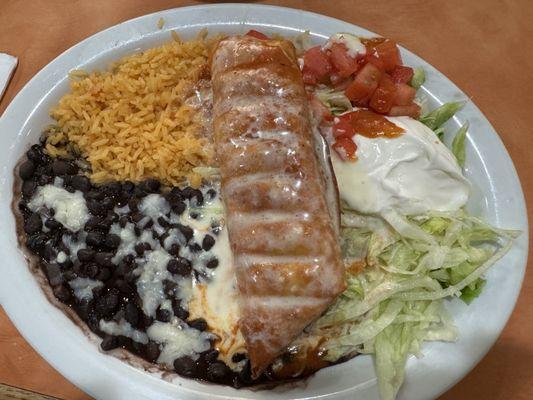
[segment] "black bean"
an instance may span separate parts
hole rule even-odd
[[[151,250],[151,246],[149,243],[145,242],[141,242],[136,244],[135,244],[134,248],[137,254],[137,255],[141,256],[143,255],[145,251],[147,251]]]
[[[196,212],[191,212],[189,216],[190,216],[191,219],[195,219],[196,220],[200,218],[200,214]]]
[[[117,249],[119,246],[121,242],[121,238],[118,235],[114,234],[108,234],[105,239],[105,246],[110,249]]]
[[[161,185],[159,181],[151,178],[151,179],[144,180],[146,181],[140,183],[141,188],[148,193],[157,193],[159,190]]]
[[[56,230],[62,228],[62,224],[52,218],[48,218],[45,222],[45,226],[51,230]]]
[[[196,373],[197,367],[197,363],[191,358],[187,356],[183,356],[178,358],[174,360],[174,368],[177,373],[183,376],[189,377],[193,377]]]
[[[208,365],[207,370],[207,377],[210,381],[219,382],[224,380],[231,372],[227,365],[220,361],[214,361]]]
[[[217,193],[214,189],[209,189],[206,193],[206,195],[208,199],[208,200],[212,200],[216,197]]]
[[[181,306],[179,301],[174,301],[172,305],[174,314],[175,316],[184,321],[189,317],[189,312],[183,308]]]
[[[28,234],[33,234],[38,232],[41,231],[42,227],[42,220],[40,215],[36,213],[32,213],[29,218],[25,221],[24,226],[24,231]]]
[[[48,239],[46,235],[40,232],[35,234],[29,235],[28,240],[27,238],[26,244],[31,250],[37,253],[40,253],[45,244]]]
[[[58,265],[56,264],[44,263],[44,271],[49,282],[51,286],[55,286],[61,284],[63,281],[62,274]]]
[[[216,223],[213,223],[211,226],[211,231],[213,234],[218,236],[218,235],[222,229],[221,226]]]
[[[180,215],[185,211],[186,207],[185,203],[183,201],[179,201],[172,205],[171,206],[172,211],[177,214]]]
[[[104,281],[104,282],[111,278],[111,272],[109,268],[103,267],[105,268],[101,268],[100,271],[96,277],[97,280]]]
[[[86,223],[84,229],[86,231],[98,231],[105,232],[107,231],[109,227],[101,216],[91,216],[87,222]]]
[[[178,284],[174,282],[167,279],[166,278],[163,282],[164,293],[165,293],[167,297],[171,297],[175,294],[178,287]]]
[[[151,341],[147,343],[145,347],[145,351],[146,357],[149,361],[154,362],[157,360],[160,354],[160,350],[159,345],[155,342]]]
[[[157,220],[158,223],[161,227],[166,228],[170,226],[170,223],[163,217],[159,217]]]
[[[121,216],[119,220],[119,224],[121,228],[125,228],[127,224],[129,221],[127,216],[125,215],[123,216]]]
[[[171,195],[181,198],[183,198],[182,194],[182,190],[178,187],[174,187],[170,190],[169,194],[173,194]]]
[[[37,179],[37,182],[39,186],[43,186],[49,184],[51,184],[54,180],[54,178],[48,175],[39,175]]]
[[[32,197],[37,186],[37,183],[33,181],[24,181],[22,185],[22,189],[21,189],[23,197],[23,198],[28,199]]]
[[[182,191],[181,189],[181,194],[184,199],[190,199],[193,197],[195,189],[194,189],[191,187],[185,187]]]
[[[124,181],[122,185],[122,191],[129,194],[133,193],[135,186],[131,181]]]
[[[53,288],[53,290],[54,296],[58,299],[63,302],[67,302],[70,298],[70,294],[71,295],[69,290],[66,286],[62,285],[58,285]]]
[[[219,260],[217,258],[213,258],[207,262],[206,267],[210,269],[212,269],[217,268],[219,264]]]
[[[130,217],[131,217],[132,222],[137,223],[138,223],[145,218],[143,214],[139,212],[134,212],[136,213],[132,213]]]
[[[207,323],[204,318],[199,318],[188,322],[188,325],[192,328],[196,329],[203,332],[204,331],[207,329]]]
[[[69,170],[69,163],[66,163],[68,162],[62,160],[56,159],[52,164],[52,170],[55,175],[67,175],[67,174]]]
[[[101,189],[107,196],[117,196],[121,193],[122,189],[122,187],[121,183],[117,182],[111,182],[102,186]]]
[[[119,221],[119,215],[113,211],[111,210],[110,209],[107,213],[105,218],[104,219],[104,223],[108,225],[110,225],[114,223]]]
[[[182,202],[182,198],[181,193],[177,194],[172,191],[168,193],[167,193],[165,197],[168,203],[172,206],[180,202]]]
[[[201,191],[197,189],[194,189],[191,200],[195,203],[196,206],[200,206],[203,204],[204,200],[204,199],[203,195]]]
[[[96,277],[99,273],[100,272],[99,267],[97,264],[93,263],[88,263],[83,266],[83,271],[85,275],[92,279]]]
[[[188,246],[191,252],[196,253],[200,252],[202,249],[202,248],[199,244],[194,242],[195,243],[192,243]]]
[[[250,384],[254,381],[253,380],[251,376],[251,365],[248,359],[246,363],[244,366],[238,374],[239,379],[244,383],[246,384]]]
[[[26,180],[31,179],[35,171],[35,165],[31,160],[27,160],[20,165],[19,170],[19,175],[21,179]]]
[[[77,255],[77,256],[80,262],[87,262],[92,260],[93,259],[95,255],[95,251],[92,249],[86,248],[85,248],[78,250]]]
[[[139,322],[139,311],[137,307],[133,304],[131,303],[127,303],[125,307],[124,314],[125,320],[129,323],[134,327],[137,327]]]
[[[95,200],[100,201],[104,199],[105,198],[105,194],[98,188],[93,188],[93,189],[86,193],[85,196],[87,199],[88,200]]]
[[[76,175],[71,178],[70,183],[73,188],[77,190],[79,190],[84,193],[88,192],[91,188],[91,184],[89,179],[85,176],[80,175]]]
[[[141,321],[144,326],[144,327],[148,327],[153,324],[154,320],[153,318],[148,316],[143,313],[141,313]]]
[[[148,193],[140,186],[136,186],[134,190],[134,196],[138,199],[145,197]]]
[[[177,243],[173,243],[167,251],[170,255],[177,256],[175,257],[179,256],[180,247]]]
[[[100,203],[102,208],[105,210],[106,210],[106,212],[113,209],[115,205],[115,200],[111,197],[105,197]]]
[[[114,265],[112,261],[113,255],[113,253],[107,252],[99,252],[94,255],[94,260],[99,266],[106,267],[113,267]]]
[[[165,309],[158,309],[156,312],[156,318],[158,321],[165,322],[169,322],[172,316],[170,311]]]
[[[100,345],[101,349],[104,351],[109,351],[119,347],[119,342],[116,336],[106,335],[102,341]]]
[[[101,233],[97,232],[89,232],[87,235],[86,241],[87,245],[91,246],[92,247],[99,247],[103,245],[105,238]]]
[[[95,308],[96,312],[102,317],[107,317],[111,316],[116,309],[119,303],[119,298],[118,293],[114,291],[115,290],[110,291],[106,294],[96,299]]]
[[[122,258],[122,262],[124,262],[126,264],[131,266],[134,262],[135,260],[135,256],[132,254],[127,254]]]
[[[187,243],[193,236],[193,229],[188,226],[177,224],[177,227],[184,236]]]
[[[103,207],[102,200],[88,200],[86,203],[88,209],[90,213],[97,216],[101,216],[106,214],[107,210]]]
[[[167,266],[167,270],[171,273],[174,274],[178,274],[182,276],[189,276],[192,270],[191,262],[185,258],[181,257],[176,258],[178,259],[172,259],[168,262]]]
[[[115,281],[115,285],[119,290],[122,293],[127,295],[133,293],[134,291],[133,287],[125,280],[119,279]]]
[[[211,236],[212,235],[206,234],[203,239],[202,243],[202,247],[205,251],[209,251],[214,245],[215,243],[215,239]]]
[[[216,361],[218,357],[219,353],[218,349],[212,348],[202,353],[202,356],[204,360],[208,363],[210,363]]]
[[[128,202],[128,205],[131,213],[139,211],[138,210],[138,205],[139,201],[136,197],[132,197]]]
[[[34,144],[26,154],[28,158],[32,161],[37,164],[44,165],[49,164],[51,160],[49,156],[43,153],[43,150],[41,146],[37,144]]]
[[[130,338],[121,335],[117,337],[119,345],[119,347],[126,348],[132,346],[133,340]]]
[[[237,363],[238,363],[243,360],[246,359],[246,354],[244,353],[234,353],[232,357],[232,362]]]
[[[46,261],[50,262],[56,258],[57,252],[52,243],[49,242],[44,246],[43,257]]]

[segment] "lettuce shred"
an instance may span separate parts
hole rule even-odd
[[[421,67],[416,67],[418,68],[414,68],[413,75],[410,82],[410,86],[416,89],[418,89],[424,84],[425,80],[425,72],[423,68]]]
[[[329,110],[333,115],[337,115],[353,109],[352,104],[343,91],[334,91],[333,89],[325,88],[320,88],[314,93],[317,97]]]
[[[328,332],[338,332],[325,343],[325,358],[331,362],[358,353],[374,355],[380,393],[382,400],[394,399],[404,379],[406,361],[409,355],[420,356],[421,345],[426,341],[454,341],[457,336],[457,330],[444,305],[445,299],[454,296],[459,297],[466,303],[473,301],[480,293],[485,282],[483,276],[490,266],[507,252],[517,232],[494,228],[463,211],[451,213],[430,213],[424,216],[410,217],[393,215],[380,222],[375,218],[362,216],[345,209],[342,218],[342,248],[345,258],[350,260],[365,259],[368,266],[357,275],[347,275],[348,287],[331,308],[312,326],[312,330],[328,337]]]
[[[425,115],[421,116],[419,120],[424,124],[434,131],[437,136],[442,140],[444,134],[444,130],[443,126],[448,120],[454,116],[456,112],[460,110],[465,104],[462,100],[461,102],[450,102],[446,103]]]

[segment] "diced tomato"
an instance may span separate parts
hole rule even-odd
[[[411,80],[413,76],[414,72],[412,68],[406,66],[396,65],[392,72],[391,73],[391,77],[394,83],[401,83],[408,84]]]
[[[353,140],[350,138],[342,136],[340,137],[333,143],[332,147],[342,160],[346,161],[349,160],[356,160],[356,155],[357,147]]]
[[[396,97],[396,87],[388,74],[383,74],[379,83],[378,87],[373,94],[369,104],[370,108],[379,113],[384,114],[388,113],[393,105]]]
[[[267,40],[270,38],[264,34],[263,33],[256,30],[251,30],[246,33],[246,36],[250,36],[259,39],[263,40]]]
[[[416,93],[416,89],[404,83],[395,83],[396,90],[396,94],[394,102],[394,105],[398,105],[403,106],[411,104],[415,97]]]
[[[418,118],[420,115],[420,107],[416,104],[412,103],[414,104],[406,105],[400,105],[394,106],[389,110],[388,115],[393,116],[408,116],[414,118]]]
[[[354,81],[349,85],[345,91],[346,96],[357,105],[362,106],[367,106],[370,99],[377,88],[382,75],[381,71],[373,64],[366,64],[356,75]]]
[[[338,121],[334,124],[332,129],[333,135],[336,139],[343,137],[352,138],[356,133],[353,125],[351,121],[350,114],[345,114],[345,115],[338,117]]]
[[[307,74],[307,78],[303,81],[307,83],[306,80],[309,82],[313,80],[317,82],[325,81],[331,72],[332,72],[333,68],[326,54],[323,53],[319,45],[306,51],[303,57],[304,61],[303,71],[302,72],[305,79]]]
[[[336,91],[345,91],[350,85],[353,81],[353,79],[354,78],[350,77],[345,79],[334,84],[333,89]]]
[[[380,69],[385,72],[389,72],[393,71],[396,65],[401,65],[402,63],[398,47],[397,47],[396,43],[387,39],[382,42],[378,44],[374,47],[368,48],[367,46],[367,53],[366,58],[368,63],[371,63],[375,65]]]
[[[345,78],[351,75],[358,69],[358,65],[356,59],[349,56],[348,51],[344,43],[335,43],[334,42],[331,46],[329,55],[331,63],[335,69],[340,78]]]

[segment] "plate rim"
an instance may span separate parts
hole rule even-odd
[[[42,68],[21,88],[10,102],[0,118],[0,126],[9,124],[9,117],[16,111],[18,104],[34,84],[45,76],[46,72],[76,49],[81,48],[105,33],[115,30],[120,26],[127,25],[154,17],[163,16],[167,13],[175,11],[193,12],[198,10],[215,9],[230,9],[235,8],[252,10],[269,10],[275,12],[288,12],[297,13],[321,20],[327,19],[333,22],[346,24],[367,32],[370,36],[376,34],[358,25],[332,17],[308,11],[293,8],[259,4],[225,3],[221,4],[209,4],[170,8],[139,16],[119,23],[97,32],[75,44],[61,53]],[[523,207],[524,224],[526,229],[522,233],[527,244],[529,233],[528,218],[524,193],[520,179],[511,157],[502,139],[489,120],[481,111],[473,101],[468,103],[475,113],[482,117],[491,129],[498,141],[497,145],[502,148],[509,168],[518,182],[518,188],[521,195],[517,202]],[[513,305],[507,312],[504,324],[499,327],[499,331],[485,351],[476,358],[466,372],[452,382],[437,395],[440,395],[465,377],[489,351],[500,336],[508,321],[516,305],[524,280],[528,257],[528,246],[526,246],[523,255],[524,263],[518,290],[514,294]],[[69,377],[69,373],[57,365],[59,363],[42,354],[38,346],[34,345],[33,341],[27,339],[26,334],[19,330],[20,333],[41,356],[71,382],[86,392],[91,393],[86,384],[79,384]],[[432,65],[401,45],[402,50],[407,52],[421,63],[433,69],[455,92],[467,97],[465,93],[452,81]],[[22,324],[9,307],[4,307],[5,312],[17,328]],[[31,113],[26,116],[20,127],[25,126],[33,113],[39,106],[42,99],[33,105]],[[262,25],[258,22],[242,21],[242,24]],[[7,166],[3,166],[0,178],[5,177]],[[111,45],[107,52],[112,52],[119,46]],[[133,37],[125,43],[134,42],[137,38]],[[91,60],[79,60],[85,64]],[[272,28],[272,23],[264,25]],[[0,192],[5,191],[5,184]],[[290,26],[282,26],[287,30]],[[0,300],[4,299],[0,292]],[[16,134],[21,135],[22,131]],[[2,178],[0,183],[4,183]],[[2,306],[6,303],[2,301]]]

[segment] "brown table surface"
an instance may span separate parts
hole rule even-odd
[[[492,0],[488,1],[438,0],[425,1],[415,0],[378,1],[374,0],[322,0],[256,1],[303,9],[342,19],[394,39],[432,64],[465,91],[486,115],[502,138],[516,165],[527,199],[533,202],[533,165],[531,157],[533,110],[533,3],[529,0]],[[26,82],[40,69],[66,49],[92,34],[123,21],[155,11],[192,4],[211,3],[202,1],[138,0],[101,0],[83,1],[61,0],[0,0],[0,52],[6,52],[19,57],[19,65],[0,107],[0,114]],[[530,264],[516,309],[497,343],[473,371],[440,399],[444,400],[459,399],[533,399],[533,271]],[[71,400],[89,398],[46,363],[25,341],[0,308],[0,382]],[[532,221],[531,207],[528,213]]]

